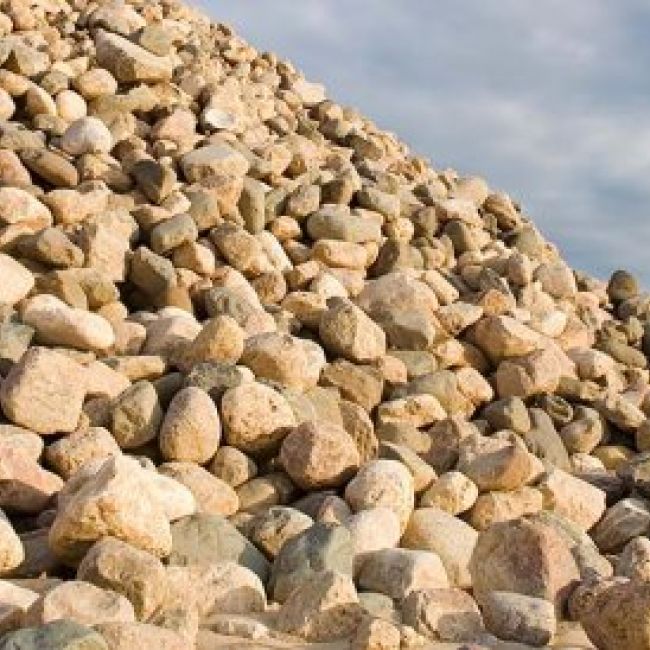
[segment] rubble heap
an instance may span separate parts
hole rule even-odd
[[[0,19],[0,629],[0,650],[294,648],[328,641],[353,650],[443,648],[553,648],[650,649],[650,300],[630,274],[618,270],[606,284],[570,268],[514,199],[478,178],[435,169],[356,111],[327,99],[324,89],[274,54],[259,53],[225,26],[213,23],[173,0],[2,0]]]

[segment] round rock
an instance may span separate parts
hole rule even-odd
[[[73,122],[66,130],[61,139],[61,146],[63,150],[72,155],[77,156],[89,153],[109,153],[113,146],[113,137],[111,133],[104,123],[99,119],[95,117],[84,117]]]
[[[199,388],[189,387],[181,390],[174,397],[168,409],[161,427],[159,438],[161,453],[166,460],[177,461],[187,461],[202,464],[208,462],[215,454],[219,445],[221,434],[221,425],[217,408],[209,395]]]
[[[412,475],[402,463],[392,460],[381,459],[368,462],[362,466],[356,476],[349,482],[345,491],[346,501],[355,512],[377,507],[385,507],[394,511],[399,517],[402,531],[405,529],[414,507],[414,484]]]
[[[281,446],[280,459],[282,465],[295,483],[304,490],[311,490],[338,487],[345,483],[353,474],[360,464],[359,454],[353,440],[342,427],[326,422],[307,421],[296,428],[285,438]]]
[[[223,394],[221,406],[225,437],[228,444],[246,453],[267,454],[276,449],[284,436],[296,423],[294,414],[288,402],[280,393],[260,383],[249,382],[228,390]]]

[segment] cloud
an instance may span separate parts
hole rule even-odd
[[[397,133],[412,149],[430,158],[437,168],[453,167],[462,173],[483,175],[495,186],[519,198],[541,229],[563,250],[573,265],[604,277],[620,265],[632,269],[650,286],[650,266],[645,248],[650,225],[646,212],[650,199],[650,83],[646,69],[650,53],[650,42],[645,31],[650,15],[648,0],[627,0],[622,4],[600,0],[461,0],[452,4],[413,0],[398,3],[393,0],[274,0],[273,4],[250,0],[222,3],[205,0],[201,3],[215,18],[231,24],[258,49],[270,49],[291,60],[312,79],[325,82],[332,97],[344,104],[355,105],[382,127]]]

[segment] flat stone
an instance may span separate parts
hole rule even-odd
[[[103,623],[95,626],[95,630],[99,633],[108,644],[111,650],[131,650],[135,648],[143,648],[149,645],[160,650],[185,650],[187,646],[187,639],[177,632],[150,624],[133,622],[113,622],[109,623]]]
[[[471,596],[460,589],[452,588],[442,588],[438,589],[423,589],[412,591],[402,604],[402,617],[405,624],[411,626],[418,632],[431,640],[460,642],[465,641],[473,641],[484,632],[483,622],[479,608]]]
[[[543,599],[506,592],[492,591],[482,599],[482,612],[486,627],[491,632],[501,639],[526,644],[537,647],[547,645],[555,635],[556,629],[556,617],[552,602]]]
[[[173,73],[173,65],[170,58],[157,56],[123,37],[114,33],[98,30],[95,36],[95,43],[97,59],[99,65],[109,70],[119,82],[126,83],[170,81]]]
[[[82,309],[77,309],[70,307],[62,301],[52,295],[42,294],[27,300],[22,309],[22,318],[24,323],[34,328],[38,342],[44,344],[64,346],[82,350],[94,350],[98,351],[110,349],[115,344],[115,333],[110,323],[101,316]]]
[[[307,221],[307,231],[313,240],[326,239],[339,240],[356,243],[362,243],[368,241],[379,241],[381,237],[380,225],[375,221],[367,218],[346,214],[344,210],[334,209],[329,205],[314,213]]]
[[[21,152],[21,159],[28,169],[54,187],[70,188],[76,187],[79,183],[80,178],[76,167],[64,157],[52,151],[45,149],[28,149]]]
[[[637,536],[646,534],[650,526],[650,509],[645,500],[631,497],[622,499],[606,510],[604,516],[592,530],[591,535],[594,541],[602,552],[614,552],[622,548],[628,541]]]
[[[0,650],[35,650],[39,649],[58,650],[76,650],[80,648],[87,650],[110,650],[104,638],[90,627],[68,620],[56,620],[41,626],[35,627],[26,627],[20,630],[9,633],[0,640]]]
[[[415,590],[445,588],[449,587],[446,571],[438,555],[431,552],[398,548],[379,550],[365,555],[364,561],[357,579],[358,583],[361,588],[385,594],[396,600],[401,600],[407,597],[409,593]]]
[[[238,177],[244,176],[249,168],[249,164],[244,156],[226,144],[214,144],[197,149],[185,155],[180,162],[186,179],[190,182],[198,182],[216,175],[230,175]]]
[[[63,619],[71,620],[82,625],[94,625],[100,623],[116,621],[130,622],[135,620],[134,610],[130,602],[125,598],[112,591],[99,588],[91,584],[81,581],[65,581],[40,596],[32,605],[26,613],[24,621],[26,625],[40,625]]]

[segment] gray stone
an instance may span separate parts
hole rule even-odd
[[[566,448],[551,419],[545,411],[533,407],[529,411],[531,423],[531,429],[521,434],[530,452],[542,460],[546,461],[567,472],[571,472],[571,465]]]
[[[556,628],[556,619],[553,604],[546,600],[509,592],[492,591],[482,599],[482,612],[487,629],[501,639],[536,646],[546,646],[554,636]]]
[[[229,522],[225,518],[218,515],[200,513],[177,521],[172,526],[172,550],[168,564],[181,566],[194,565],[207,565],[212,563],[231,561],[242,565],[256,573],[265,582],[269,573],[269,564],[262,554]]]
[[[109,650],[109,646],[101,635],[89,627],[68,620],[52,621],[39,627],[27,628],[9,633],[0,640],[0,650]]]
[[[286,542],[278,554],[273,564],[269,586],[275,600],[283,602],[296,587],[309,581],[320,571],[332,570],[342,574],[352,576],[354,551],[350,534],[347,528],[327,523],[317,523],[302,533]]]
[[[644,500],[637,498],[626,498],[618,502],[611,507],[607,509],[602,519],[591,531],[591,536],[601,552],[614,552],[620,549],[630,540],[639,535],[647,534],[650,524],[650,509]]]

